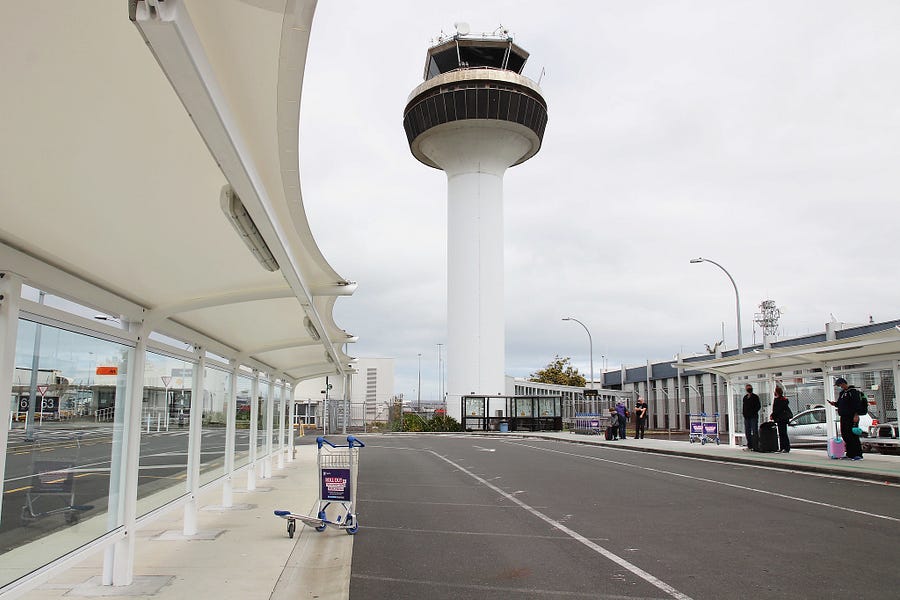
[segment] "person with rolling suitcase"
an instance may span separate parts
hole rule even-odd
[[[841,389],[839,396],[837,401],[827,401],[832,405],[837,407],[840,420],[840,435],[845,444],[846,454],[845,458],[857,461],[863,459],[860,438],[854,429],[859,430],[859,416],[868,412],[868,402],[858,389],[849,385],[846,379],[839,377],[835,380],[835,386]]]
[[[790,452],[790,442],[787,431],[788,423],[793,416],[788,400],[783,394],[783,389],[776,385],[772,408],[771,420],[775,422],[778,432],[780,452],[785,453]]]

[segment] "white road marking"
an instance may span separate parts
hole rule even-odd
[[[536,517],[576,540],[611,561],[617,564],[670,596],[679,600],[691,600],[691,598],[647,572],[548,516],[468,470],[449,459],[429,449],[431,453],[517,505]]]
[[[603,458],[567,452],[523,444],[514,444],[540,451],[555,453],[623,466],[646,471],[669,475],[676,477],[709,483],[795,501],[827,508],[840,510],[861,515],[900,523],[900,518],[879,514],[789,495],[711,479],[690,475]]]
[[[494,452],[497,450],[493,448],[485,448],[480,446],[474,445],[473,444],[473,448],[483,452]]]

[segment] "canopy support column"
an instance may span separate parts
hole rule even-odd
[[[254,369],[251,384],[250,419],[249,436],[249,447],[247,477],[247,491],[252,491],[256,489],[257,450],[258,438],[259,389],[260,377],[258,369]]]
[[[187,483],[190,499],[184,507],[183,534],[187,536],[195,535],[198,531],[200,472],[202,436],[203,398],[205,387],[205,371],[206,365],[205,350],[199,346],[194,349],[199,357],[193,376],[191,407],[189,422],[189,437]]]
[[[235,459],[236,417],[237,408],[236,404],[237,396],[238,368],[236,364],[231,373],[229,391],[229,396],[226,400],[226,432],[224,465],[225,479],[223,483],[222,498],[222,507],[233,507],[233,476]]]
[[[733,447],[738,445],[736,437],[736,429],[735,402],[734,385],[731,378],[724,378],[726,385],[726,392],[727,396],[726,400],[726,404],[728,416],[728,427],[729,445]]]
[[[273,425],[274,395],[275,387],[274,378],[270,374],[269,384],[269,388],[266,401],[266,422],[265,433],[266,437],[265,450],[265,456],[263,462],[263,478],[271,478],[272,476],[273,434],[274,436]]]
[[[828,438],[837,437],[838,431],[837,425],[834,416],[835,412],[828,403],[834,400],[834,377],[830,366],[824,366],[822,370],[823,372],[823,379],[826,420],[826,430]]]
[[[283,469],[285,465],[285,433],[286,401],[286,392],[283,380],[279,388],[279,401],[280,405],[279,412],[279,432],[277,469]]]
[[[11,272],[0,272],[0,398],[9,398],[12,389],[15,367],[15,357],[22,278]],[[0,401],[0,448],[7,449],[8,445],[8,435],[11,422],[11,414],[10,403],[6,401]],[[6,460],[0,460],[0,509],[2,507]]]

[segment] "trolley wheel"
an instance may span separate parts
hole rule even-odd
[[[294,536],[294,534],[296,527],[296,523],[294,519],[290,519],[289,521],[288,519],[287,530],[288,535],[291,540]]]
[[[22,526],[25,527],[31,524],[32,521],[34,520],[29,513],[27,507],[23,507],[21,513],[20,518]]]
[[[353,516],[348,516],[347,519],[346,524],[352,525],[346,529],[347,535],[353,535],[358,532],[359,528],[358,520],[354,519]]]
[[[720,440],[718,439],[716,439],[716,445],[720,445]]]
[[[69,510],[71,511],[66,512],[64,518],[67,524],[76,524],[79,520],[79,516],[78,512]]]
[[[324,510],[318,512],[317,518],[321,519],[324,521],[326,519],[326,515]],[[323,523],[322,525],[314,527],[317,532],[323,532],[326,528],[327,526]]]
[[[701,445],[705,445],[707,441],[705,438],[703,439],[701,439]]]
[[[689,441],[692,445],[695,441],[695,440],[692,436],[690,439],[689,437]]]

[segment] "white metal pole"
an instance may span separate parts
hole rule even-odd
[[[250,417],[249,430],[249,440],[247,482],[247,491],[252,491],[256,489],[257,450],[258,438],[258,414],[260,373],[254,368],[251,383]]]
[[[838,428],[837,423],[834,417],[835,413],[835,409],[828,403],[834,400],[835,391],[834,388],[834,376],[830,366],[826,365],[822,367],[823,376],[824,396],[825,401],[826,423],[826,431],[829,439],[838,436]]]
[[[188,536],[195,535],[198,530],[200,471],[202,444],[203,397],[205,390],[205,371],[206,365],[205,350],[198,346],[194,349],[198,357],[198,361],[194,366],[192,388],[191,409],[189,419],[189,438],[187,480],[187,490],[190,494],[190,500],[185,504],[184,512],[183,535]]]
[[[279,386],[278,386],[279,394],[279,402],[280,406],[279,413],[279,432],[277,469],[283,469],[285,465],[285,434],[286,400],[286,395],[283,380]]]
[[[8,391],[11,391],[15,368],[15,350],[17,338],[19,310],[21,292],[22,278],[10,272],[0,272],[0,393],[0,423],[4,424],[9,422],[11,427],[12,412],[10,407]],[[5,479],[6,460],[0,460],[0,514],[2,514],[3,492],[3,483]],[[8,444],[9,429],[0,425],[0,446],[5,454]]]
[[[292,462],[294,459],[295,431],[295,411],[296,407],[293,395],[293,388],[290,384],[286,384],[285,388],[285,392],[288,397],[288,404],[290,412],[290,427],[288,433],[288,462]]]
[[[736,408],[734,389],[733,381],[729,378],[726,378],[727,409],[728,413],[729,445],[733,446],[737,445],[735,428],[736,418],[735,412]]]
[[[127,377],[121,399],[117,388],[116,417],[110,474],[109,503],[110,518],[107,522],[124,526],[126,536],[109,549],[105,557],[102,581],[105,585],[126,586],[133,582],[137,508],[137,496],[140,455],[141,423],[141,409],[143,398],[143,386],[147,347],[146,342],[149,331],[142,330],[143,323],[132,323],[127,327],[141,332],[134,349],[128,352]],[[123,417],[117,416],[120,411]]]
[[[898,391],[898,387],[900,387],[900,361],[895,361],[893,367],[893,378],[894,400],[894,408],[897,419],[898,434],[900,434],[900,391]],[[885,405],[885,418],[887,421],[887,408]],[[2,480],[1,476],[0,480]]]
[[[265,453],[265,457],[263,461],[263,478],[272,478],[272,464],[274,425],[273,419],[274,401],[274,389],[275,391],[274,377],[270,373],[268,385],[268,392],[266,400],[266,426],[265,430],[266,434]]]
[[[229,394],[225,401],[226,419],[226,431],[224,465],[225,478],[222,493],[222,507],[233,507],[233,475],[235,459],[236,417],[237,407],[236,402],[237,396],[238,376],[239,370],[236,362],[230,374]]]

